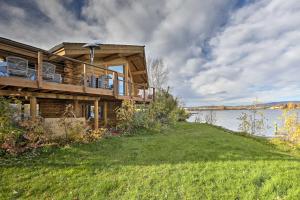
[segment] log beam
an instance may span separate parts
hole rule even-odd
[[[104,117],[104,126],[106,127],[108,123],[107,117],[108,111],[108,102],[105,101],[104,104],[104,113],[103,111]]]
[[[31,97],[33,96],[39,98],[59,99],[70,100],[79,100],[88,101],[99,100],[99,97],[81,96],[70,95],[62,94],[45,93],[31,92],[27,92],[8,90],[0,90],[0,96],[14,96],[19,97],[17,96],[24,97]]]
[[[37,115],[37,102],[36,97],[32,96],[30,99],[30,115],[32,120],[35,120]]]
[[[38,58],[37,73],[37,79],[38,87],[41,88],[42,86],[42,80],[43,82],[42,77],[42,72],[43,60],[43,56],[42,52],[38,52]]]
[[[124,80],[125,92],[125,96],[129,95],[128,94],[128,92],[129,86],[128,88],[129,82],[129,77],[128,79],[129,71],[129,66],[127,62],[124,67],[124,73],[125,71],[124,76],[125,74]]]
[[[119,86],[118,73],[114,72],[113,79],[114,77],[113,82],[113,93],[115,98],[117,98],[119,95]]]
[[[143,54],[141,53],[136,53],[138,54],[133,54],[129,56],[126,56],[126,59],[131,60],[133,60],[139,58],[143,58]]]
[[[104,62],[108,62],[113,60],[118,59],[122,57],[121,54],[117,53],[115,54],[114,54],[107,56],[102,59]]]
[[[145,74],[147,73],[146,70],[140,70],[142,71],[138,71],[132,72],[132,74],[133,76]]]
[[[97,130],[99,126],[99,105],[98,100],[95,100],[94,103],[94,129]]]

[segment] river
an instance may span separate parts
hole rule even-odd
[[[240,131],[239,128],[240,123],[241,125],[241,120],[237,119],[243,114],[241,113],[246,113],[253,116],[253,111],[249,110],[215,110],[213,111],[193,111],[192,114],[188,120],[190,122],[200,121],[201,122],[205,122],[205,118],[208,116],[213,116],[214,120],[214,125],[220,126],[233,131]],[[265,120],[264,121],[264,129],[260,131],[261,132],[256,134],[259,135],[269,137],[273,137],[275,136],[276,128],[276,124],[278,128],[282,125],[282,121],[281,117],[283,113],[283,110],[276,110],[266,109],[264,110],[257,110],[256,117],[258,119],[260,119],[262,114]],[[300,116],[300,109],[298,110],[294,110],[292,111],[298,113],[298,116]]]

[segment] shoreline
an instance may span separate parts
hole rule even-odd
[[[185,108],[185,110],[189,112],[198,111],[224,111],[229,110],[227,111],[238,110],[284,110],[287,108],[254,108],[256,109],[250,108],[232,108],[228,109],[212,108],[205,108],[191,109]],[[299,110],[300,108],[292,108],[294,109],[290,109],[293,110]]]

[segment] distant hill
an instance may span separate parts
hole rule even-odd
[[[190,107],[186,107],[186,109],[191,111],[200,110],[240,110],[259,109],[283,109],[288,107],[291,108],[296,109],[300,108],[300,101],[282,101],[280,102],[261,103],[260,104],[252,105],[248,105],[230,106],[226,106],[222,105],[218,106],[200,106]]]
[[[276,102],[264,103],[261,105],[269,106],[273,106],[287,104],[291,103],[294,104],[300,104],[300,101],[282,101],[280,102]]]

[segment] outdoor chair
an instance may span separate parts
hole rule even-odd
[[[47,62],[43,62],[42,69],[42,73],[43,79],[51,82],[62,83],[62,79],[61,74],[59,74],[55,73],[56,67],[54,64]]]
[[[55,73],[53,78],[53,82],[60,83],[62,83],[62,79],[61,74],[59,74]]]
[[[42,69],[42,75],[43,79],[51,81],[54,80],[55,68],[57,67],[53,64],[48,62],[43,62]]]
[[[7,62],[0,61],[0,76],[8,76],[7,69]]]
[[[98,80],[98,88],[100,88],[109,89],[109,81],[110,77],[107,75],[101,75]]]
[[[96,84],[97,80],[95,75],[91,75],[89,78],[89,87],[96,88],[97,82]]]
[[[105,79],[104,75],[101,75],[98,79],[98,88],[105,88]]]
[[[6,58],[7,64],[7,71],[8,75],[17,76],[27,77],[28,69],[28,60],[19,57],[9,56]]]

